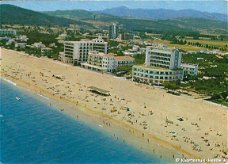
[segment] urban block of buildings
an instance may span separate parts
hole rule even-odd
[[[133,58],[129,56],[117,56],[114,54],[109,54],[96,51],[90,51],[89,54],[87,62],[81,63],[81,66],[84,68],[96,71],[107,72],[112,72],[116,71],[118,67],[125,66],[132,66],[134,62],[134,58]]]
[[[137,65],[133,66],[132,71],[132,80],[135,81],[149,84],[160,85],[167,81],[173,81],[182,80],[183,78],[183,71],[181,68],[181,56],[182,58],[181,52],[177,49],[159,48],[147,47],[146,52],[146,54],[145,65]]]
[[[10,29],[0,29],[0,36],[9,35],[16,35],[17,34],[16,30]]]
[[[104,41],[101,37],[96,38],[98,39],[79,41],[65,41],[64,44],[64,53],[60,53],[60,59],[65,63],[70,63],[75,65],[79,65],[84,62],[87,62],[89,54],[89,51],[96,51],[100,52],[107,53],[108,43]]]

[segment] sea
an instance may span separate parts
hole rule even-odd
[[[101,130],[88,125],[71,117],[56,109],[56,107],[48,105],[47,98],[39,96],[24,89],[17,86],[13,82],[6,81],[1,78],[0,83],[0,146],[0,163],[165,163],[157,158],[143,152],[133,146],[115,139]]]

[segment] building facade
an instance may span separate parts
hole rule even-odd
[[[0,36],[7,35],[16,35],[17,34],[16,30],[10,29],[0,29]]]
[[[132,69],[132,80],[138,82],[144,83],[152,85],[161,85],[165,82],[170,81],[182,80],[183,78],[183,71],[181,70],[174,70],[162,68],[156,67],[149,67],[142,65],[144,66],[138,66],[134,65]]]
[[[183,68],[184,74],[185,75],[197,76],[198,74],[198,64],[192,64],[182,63],[181,66],[182,70]]]
[[[131,57],[125,56],[117,56],[114,54],[107,54],[95,51],[91,51],[90,50],[89,55],[87,62],[81,63],[81,65],[84,69],[85,68],[97,71],[108,72],[112,72],[116,71],[117,68],[121,66],[132,66],[134,61],[135,60]]]
[[[149,84],[162,85],[164,82],[169,81],[173,81],[182,80],[183,78],[183,71],[181,68],[181,54],[178,49],[158,48],[147,47],[146,52],[146,54],[145,65],[137,66],[133,66],[132,71],[132,80],[135,81]]]
[[[181,58],[182,56],[178,49],[159,48],[157,48],[147,47],[146,52],[146,58],[145,65],[148,66],[160,67],[170,69],[177,69],[181,68]]]
[[[87,61],[88,57],[89,51],[93,51],[95,50],[100,52],[107,53],[107,42],[103,42],[105,41],[100,37],[97,38],[97,39],[86,41],[65,41],[64,44],[64,53],[61,55],[64,55],[60,57],[63,62],[66,61],[72,62],[72,64],[76,64],[78,65],[82,63]]]
[[[129,56],[116,56],[114,57],[115,59],[116,67],[127,66],[132,66],[134,62],[134,58],[133,58]]]
[[[111,54],[107,54],[95,51],[90,51],[89,54],[87,62],[82,63],[81,65],[84,69],[85,68],[96,71],[107,72],[114,72],[116,68],[114,56]]]
[[[113,24],[109,26],[109,39],[116,39],[118,36],[119,32],[119,28],[117,24]]]

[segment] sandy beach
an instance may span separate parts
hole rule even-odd
[[[131,81],[115,77],[111,75],[99,73],[66,64],[46,58],[37,58],[23,53],[1,48],[1,76],[14,82],[21,86],[41,95],[69,104],[72,109],[61,109],[77,119],[77,114],[73,110],[79,110],[86,113],[99,120],[103,126],[110,129],[115,127],[114,131],[118,131],[118,127],[128,132],[119,137],[125,138],[130,135],[138,138],[143,142],[138,143],[129,137],[129,143],[135,144],[142,147],[145,151],[163,158],[167,158],[171,160],[177,157],[182,158],[186,157],[190,158],[213,159],[211,158],[227,159],[228,148],[227,141],[228,132],[227,123],[227,116],[228,108],[208,102],[201,99],[195,99],[189,96],[177,96],[166,93],[166,91],[149,86],[135,83]],[[110,91],[110,96],[101,96],[88,90],[91,85],[106,90]]]

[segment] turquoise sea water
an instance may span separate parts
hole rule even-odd
[[[51,107],[46,103],[42,101],[35,95],[6,82],[1,79],[0,86],[1,84],[0,96],[1,100],[0,117],[1,124],[0,131],[0,161],[3,163],[158,163],[162,162],[155,159],[155,158],[143,153],[131,146],[114,139],[104,133],[101,133],[100,131],[82,123],[60,112],[53,107]],[[22,98],[17,102],[16,97]]]

